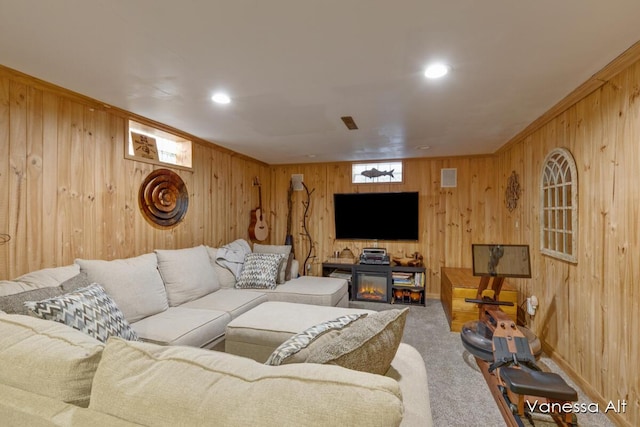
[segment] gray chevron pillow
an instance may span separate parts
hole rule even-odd
[[[277,285],[277,278],[281,264],[286,261],[286,255],[278,253],[250,253],[245,256],[243,267],[235,287],[241,289],[245,288],[262,289],[275,289]]]
[[[128,340],[138,340],[138,336],[124,317],[123,313],[112,299],[99,284],[94,283],[88,286],[60,296],[39,301],[28,301],[23,304],[37,317],[47,320],[51,320],[65,324],[86,334],[102,342],[106,342],[110,336],[118,336]]]

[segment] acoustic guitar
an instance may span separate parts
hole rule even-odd
[[[253,185],[258,187],[259,197],[259,207],[251,211],[251,222],[249,228],[249,235],[252,240],[260,242],[264,241],[267,239],[269,232],[268,226],[263,214],[261,192],[261,185],[257,176],[253,181]]]

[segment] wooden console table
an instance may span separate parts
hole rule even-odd
[[[346,278],[349,282],[349,296],[350,300],[372,301],[377,302],[409,304],[425,306],[426,302],[425,285],[424,287],[426,271],[425,267],[412,267],[400,266],[393,264],[389,265],[373,264],[348,264],[324,262],[321,267],[323,276]],[[386,291],[384,298],[377,300],[357,297],[360,281],[367,276],[375,277],[384,284]],[[409,283],[398,278],[398,274],[408,277]]]
[[[477,292],[481,277],[473,276],[471,268],[453,268],[443,267],[441,270],[441,300],[451,331],[459,332],[463,324],[471,320],[478,320],[479,316],[478,304],[465,302],[465,298],[476,298]],[[504,301],[513,302],[514,306],[501,306],[502,311],[508,314],[513,321],[517,321],[517,315],[518,293],[514,286],[505,281],[502,286],[499,297],[499,301]],[[488,289],[484,291],[483,296],[488,296],[493,297],[493,290]]]

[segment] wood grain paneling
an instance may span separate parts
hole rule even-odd
[[[0,279],[11,278],[35,269],[69,264],[77,257],[108,259],[129,257],[160,248],[178,248],[204,244],[219,246],[238,238],[247,238],[251,210],[258,206],[257,190],[251,185],[254,175],[263,183],[263,204],[270,229],[269,243],[282,244],[286,233],[287,191],[291,174],[304,174],[304,182],[312,192],[309,225],[315,249],[309,265],[311,274],[320,274],[320,264],[335,251],[348,247],[356,254],[375,241],[336,241],[333,229],[333,194],[339,192],[420,191],[420,240],[416,242],[379,242],[393,254],[423,253],[428,273],[426,284],[429,297],[440,296],[440,267],[471,267],[471,244],[499,242],[531,245],[532,279],[511,280],[519,291],[521,302],[529,295],[537,295],[541,305],[530,325],[543,341],[545,348],[604,409],[608,401],[627,400],[626,413],[609,414],[619,425],[640,426],[640,374],[637,356],[640,352],[640,187],[637,183],[640,158],[640,65],[624,55],[625,68],[609,66],[559,107],[555,107],[492,156],[443,159],[406,159],[403,184],[355,185],[350,183],[351,163],[270,166],[148,120],[149,124],[194,140],[194,171],[177,170],[189,189],[190,205],[184,221],[172,230],[159,230],[148,225],[138,211],[137,194],[140,183],[154,166],[125,159],[123,150],[127,119],[146,120],[0,66],[0,233],[9,233],[12,241],[0,247]],[[574,265],[539,254],[539,188],[541,165],[547,153],[557,146],[570,149],[578,165],[579,199],[578,263]],[[302,234],[304,192],[294,192],[292,220],[296,258],[304,261],[310,243]],[[513,170],[519,175],[522,192],[517,209],[510,213],[504,205],[505,185]],[[440,188],[440,168],[458,168],[458,188]]]
[[[640,264],[637,257],[640,252],[640,192],[637,180],[640,166],[640,64],[636,63],[625,70],[527,136],[498,152],[498,169],[501,191],[512,169],[520,174],[523,191],[519,206],[511,215],[500,215],[500,233],[505,239],[531,244],[533,279],[517,281],[523,299],[535,293],[541,302],[537,314],[531,321],[533,329],[542,338],[545,348],[604,409],[609,401],[626,400],[628,404],[625,414],[610,414],[619,425],[640,426],[640,365],[637,358],[640,335]],[[567,147],[574,156],[578,169],[578,194],[579,224],[577,265],[539,255],[539,186],[542,163],[547,153],[555,147]]]
[[[289,165],[272,167],[273,181],[271,199],[275,222],[273,228],[275,241],[280,242],[284,240],[286,229],[287,191],[292,174],[303,174],[305,183],[312,192],[309,227],[315,246],[315,255],[310,264],[310,274],[320,274],[321,263],[334,253],[347,247],[357,256],[363,248],[378,245],[386,248],[389,253],[402,256],[416,252],[423,254],[428,272],[426,286],[428,295],[437,298],[440,293],[440,270],[442,266],[462,267],[471,265],[471,243],[496,242],[500,239],[495,234],[500,206],[496,206],[495,164],[494,156],[442,159],[413,159],[404,161],[404,182],[391,184],[351,184],[351,163],[314,164],[297,166]],[[416,242],[395,242],[353,241],[336,240],[334,234],[333,193],[368,192],[380,192],[384,191],[418,191],[420,195],[420,240]],[[297,260],[305,261],[309,243],[302,234],[303,201],[306,200],[304,192],[294,192],[293,227],[294,244]],[[440,188],[440,172],[441,168],[458,168],[458,188]],[[376,212],[362,212],[363,215],[376,215]]]
[[[250,211],[258,205],[258,194],[251,185],[253,176],[259,176],[266,189],[270,184],[270,170],[267,165],[174,130],[178,135],[194,140],[194,166],[192,171],[176,170],[186,184],[190,195],[189,209],[182,223],[170,230],[159,230],[149,225],[139,212],[137,197],[140,184],[155,167],[151,164],[124,159],[124,140],[129,117],[126,113],[2,67],[0,68],[0,232],[11,235],[9,243],[0,246],[0,279],[9,279],[36,269],[70,264],[77,258],[111,259],[128,257],[149,252],[157,248],[181,248],[204,244],[219,246],[238,238],[248,238]],[[269,216],[269,194],[267,190],[262,197]],[[136,116],[137,122],[145,120]]]

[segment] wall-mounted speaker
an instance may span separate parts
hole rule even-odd
[[[457,187],[457,168],[441,168],[441,188],[453,188]]]
[[[291,177],[292,186],[294,191],[302,191],[304,188],[302,184],[303,182],[303,174],[292,174]]]

